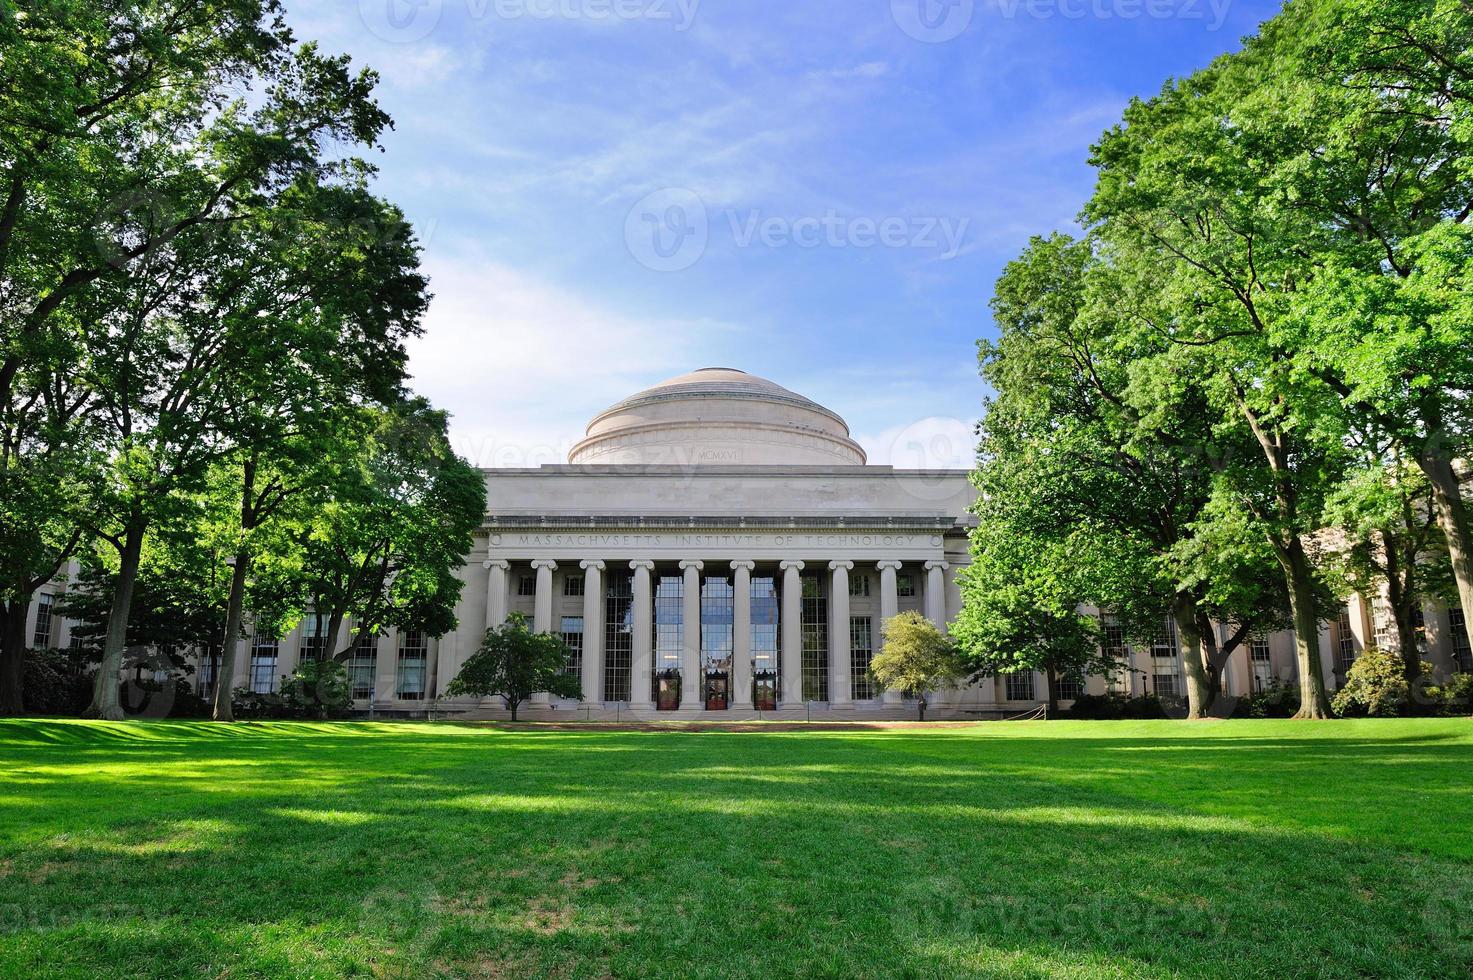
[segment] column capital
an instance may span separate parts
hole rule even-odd
[[[503,571],[509,570],[510,566],[510,561],[503,559],[488,559],[483,562],[483,568],[488,569],[497,568]]]
[[[880,571],[891,570],[899,571],[903,566],[904,562],[897,560],[883,560],[875,563],[876,569]]]
[[[655,561],[648,559],[638,559],[629,561],[629,568],[636,571],[640,570],[651,571],[655,568]]]
[[[925,563],[924,567],[928,571],[939,569],[944,571],[949,567],[949,563],[943,560],[930,560]]]
[[[540,559],[531,561],[531,567],[535,570],[540,570],[544,568],[554,571],[557,569],[558,565],[555,560],[547,559]]]
[[[840,570],[851,571],[854,567],[854,562],[847,560],[836,560],[828,562],[828,567],[831,572]]]
[[[755,570],[756,562],[752,560],[734,560],[730,562],[730,568],[734,571],[745,569],[746,571],[750,572]]]
[[[696,559],[688,559],[679,561],[679,568],[683,571],[690,569],[700,571],[704,569],[704,561]]]
[[[805,562],[801,560],[785,560],[780,563],[781,570],[786,571],[790,569],[794,569],[801,572],[805,566]]]
[[[589,559],[580,561],[579,567],[584,570],[591,570],[604,571],[606,568],[606,563],[602,560]]]

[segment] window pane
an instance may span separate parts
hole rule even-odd
[[[873,654],[872,637],[872,617],[851,617],[850,622],[851,644],[850,660],[851,686],[851,696],[857,700],[869,700],[877,697],[878,693],[869,669]]]
[[[825,701],[829,699],[828,676],[828,612],[826,576],[804,575],[801,579],[802,594],[800,623],[802,639],[801,679],[803,700],[808,701]]]

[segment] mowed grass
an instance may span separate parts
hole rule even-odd
[[[65,976],[1216,976],[1469,976],[1473,961],[1473,724],[1462,720],[1321,722],[999,723],[930,730],[736,733],[511,731],[450,725],[0,722],[0,977]]]

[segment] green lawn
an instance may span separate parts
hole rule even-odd
[[[1308,722],[997,723],[931,730],[784,733],[542,732],[427,725],[0,722],[0,976],[752,976],[1468,976],[1473,967],[1473,724],[1462,720]]]

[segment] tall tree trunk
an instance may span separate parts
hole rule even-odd
[[[236,552],[228,603],[220,666],[216,673],[216,689],[214,693],[213,717],[214,721],[229,722],[234,721],[231,696],[239,649],[245,588],[250,566],[250,554],[244,547]]]
[[[1302,719],[1323,719],[1333,717],[1323,675],[1322,652],[1319,641],[1319,619],[1310,564],[1300,539],[1295,535],[1286,547],[1276,549],[1286,579],[1294,628],[1301,700],[1301,707],[1294,717]]]
[[[87,716],[113,721],[123,720],[125,716],[121,705],[119,692],[121,664],[126,643],[126,634],[140,562],[146,522],[135,517],[124,530],[120,555],[120,563],[104,641],[102,660],[97,673],[92,703],[87,712]]]
[[[24,667],[27,650],[25,639],[25,626],[30,604],[28,595],[23,598],[12,599],[0,604],[0,717],[20,715],[24,713]]]
[[[1048,666],[1045,671],[1048,708],[1050,718],[1056,717],[1059,713],[1058,702],[1058,675],[1054,666]]]
[[[511,721],[516,722],[518,719],[518,708],[520,703],[520,699],[514,699],[507,698],[511,717]]]
[[[1439,527],[1444,534],[1461,607],[1465,615],[1464,628],[1473,644],[1473,532],[1470,527],[1466,503],[1462,496],[1460,483],[1450,457],[1434,449],[1429,449],[1417,456],[1419,464],[1431,483],[1434,509]]]
[[[926,700],[923,693],[917,697],[918,717],[918,721],[924,722],[925,718]]]
[[[1380,536],[1384,554],[1384,566],[1386,571],[1387,597],[1396,628],[1399,650],[1403,663],[1404,674],[1409,683],[1415,683],[1420,676],[1420,656],[1417,647],[1414,617],[1416,600],[1409,581],[1411,569],[1403,569],[1397,541],[1392,535],[1382,532]]]
[[[1179,638],[1186,680],[1189,719],[1198,720],[1208,717],[1212,696],[1203,654],[1203,638],[1197,622],[1197,608],[1195,600],[1187,594],[1179,592],[1173,597],[1172,614]]]

